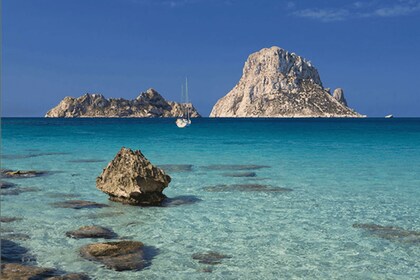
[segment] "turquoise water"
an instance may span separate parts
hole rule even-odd
[[[193,119],[193,125],[185,129],[177,129],[173,119],[2,119],[2,168],[55,171],[47,176],[21,179],[4,179],[17,184],[17,188],[31,187],[39,190],[1,197],[1,216],[23,217],[21,221],[1,224],[3,230],[30,235],[30,239],[15,241],[30,250],[40,266],[56,268],[71,272],[86,272],[95,279],[369,279],[420,279],[420,243],[416,240],[400,238],[383,238],[364,229],[352,227],[356,223],[398,227],[407,230],[420,232],[420,119],[361,119],[357,120],[315,119],[204,119]],[[155,165],[174,164],[192,164],[192,170],[185,172],[168,172],[173,181],[164,192],[170,198],[182,197],[193,203],[167,207],[142,208],[109,202],[106,195],[95,188],[95,179],[122,146],[138,149]],[[82,246],[102,239],[68,239],[64,232],[92,224],[110,227],[123,239],[139,240],[150,247],[151,265],[138,272],[118,272],[106,269],[99,264],[82,259],[77,251]],[[51,203],[66,200],[69,193],[80,199],[109,204],[108,208],[78,210],[52,207]],[[256,172],[256,177],[230,177],[223,174],[242,172],[228,169],[212,170],[208,165],[263,165],[269,167],[246,171]],[[290,192],[226,190],[208,188],[220,185],[257,184],[272,188],[289,188]],[[192,254],[213,251],[230,256],[216,265],[202,264],[192,258]]]

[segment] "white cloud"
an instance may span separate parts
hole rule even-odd
[[[379,8],[375,10],[371,14],[371,16],[387,17],[391,17],[407,15],[415,12],[420,11],[420,3],[419,3],[415,5],[397,5],[390,7],[385,7]]]
[[[292,1],[288,1],[286,4],[286,8],[289,9],[294,9],[296,7],[296,3]]]
[[[333,8],[326,7],[324,8],[316,8],[297,10],[292,11],[292,15],[299,17],[317,20],[325,22],[340,21],[356,18],[379,17],[393,17],[410,15],[420,11],[420,0],[395,0],[390,3],[384,4],[385,1],[376,1],[372,0],[370,1],[357,1],[350,4],[343,5],[343,7]]]
[[[300,17],[320,20],[325,22],[336,21],[340,21],[346,19],[349,15],[349,14],[348,10],[344,9],[303,9],[305,10],[300,10],[293,12],[293,15]]]

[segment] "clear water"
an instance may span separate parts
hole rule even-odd
[[[1,225],[3,229],[27,234],[32,238],[17,242],[30,249],[40,266],[56,268],[71,272],[86,272],[95,279],[329,279],[420,279],[420,244],[378,237],[365,230],[352,227],[353,223],[372,223],[420,232],[420,119],[363,119],[359,120],[311,119],[194,119],[191,127],[179,130],[172,119],[2,119],[2,164],[2,168],[57,171],[48,176],[23,179],[7,179],[23,187],[36,187],[40,191],[1,196],[1,215],[23,217],[21,221]],[[139,149],[155,164],[193,164],[192,172],[169,173],[173,180],[164,193],[169,197],[188,196],[200,202],[170,207],[141,208],[109,202],[106,195],[95,188],[95,179],[122,146]],[[141,241],[152,248],[152,265],[139,272],[116,272],[81,258],[77,251],[82,245],[103,240],[78,240],[67,238],[64,232],[93,224],[111,227],[121,238]],[[253,164],[270,166],[256,171],[256,178],[236,178],[221,176],[225,171],[211,171],[204,167],[212,164]],[[252,183],[294,189],[290,192],[208,192],[206,186]],[[55,208],[50,204],[68,199],[62,194],[77,194],[76,198],[110,204],[109,208],[80,210]],[[212,266],[198,263],[191,254],[214,251],[231,256]],[[97,160],[101,162],[71,162],[80,159]]]

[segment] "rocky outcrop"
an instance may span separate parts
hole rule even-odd
[[[113,269],[118,271],[131,270],[140,270],[146,266],[146,260],[144,259],[144,255],[143,248],[144,246],[142,242],[134,241],[120,241],[118,242],[111,242],[90,244],[84,246],[80,249],[80,253],[83,258],[93,261],[99,262],[103,264],[108,268]]]
[[[347,106],[347,102],[344,96],[344,92],[342,88],[338,88],[336,89],[335,89],[333,93],[333,97],[340,103],[345,106]]]
[[[218,100],[211,112],[210,117],[362,117],[362,116],[334,98],[322,84],[318,71],[310,62],[299,56],[278,47],[272,47],[263,49],[250,55],[244,65],[242,77],[236,86],[225,96]]]
[[[163,170],[153,166],[150,162],[139,150],[135,151],[123,147],[103,171],[96,181],[97,188],[111,196],[109,200],[135,205],[159,205],[167,197],[161,192],[170,184],[171,179]]]
[[[200,117],[200,115],[191,103],[179,103],[165,100],[157,91],[151,88],[140,94],[135,100],[128,100],[121,98],[114,98],[106,99],[102,94],[86,94],[78,98],[66,97],[55,107],[50,110],[46,113],[45,117],[71,118],[80,117],[144,117],[148,118],[157,117],[178,117],[183,115],[185,108],[190,107],[190,117]]]

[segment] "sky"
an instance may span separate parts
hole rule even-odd
[[[402,117],[420,117],[420,0],[370,0],[360,1],[318,0],[287,1],[279,0],[100,0],[2,0],[2,13],[1,107],[3,117],[41,117],[66,96],[78,97],[86,93],[100,93],[107,97],[133,99],[149,88],[154,88],[168,100],[181,101],[181,83],[188,77],[190,98],[194,105],[203,116],[208,116],[215,102],[230,91],[240,79],[244,63],[250,54],[266,47],[278,46],[306,58],[317,68],[324,86],[332,88],[342,87],[350,107],[363,114],[374,117],[390,114]]]

